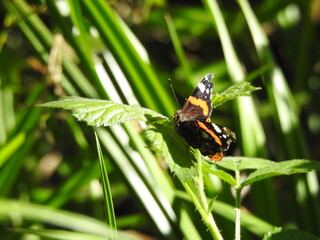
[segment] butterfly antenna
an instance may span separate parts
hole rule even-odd
[[[178,107],[180,107],[178,100],[173,87],[172,83],[170,78],[168,79],[169,85],[176,101]]]

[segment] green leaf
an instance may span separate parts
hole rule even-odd
[[[152,149],[162,154],[163,157],[166,163],[169,167],[171,171],[175,173],[182,181],[188,181],[196,175],[196,170],[191,161],[195,161],[193,154],[189,153],[187,144],[173,129],[167,126],[163,125],[151,125],[146,132],[146,136],[148,140],[152,143]]]
[[[314,170],[320,170],[320,163],[315,161],[299,159],[297,160],[292,160],[280,162],[271,165],[267,167],[261,168],[251,173],[241,185],[243,187],[245,186],[253,183],[259,181],[276,176],[284,175],[288,175],[300,173],[305,173]]]
[[[232,185],[235,186],[234,178],[229,174],[223,171],[216,168],[216,167],[223,168],[227,170],[236,171],[251,170],[255,170],[241,183],[241,187],[269,178],[282,175],[288,175],[300,173],[305,173],[314,170],[320,170],[320,163],[316,161],[299,159],[280,162],[276,162],[265,159],[260,158],[240,157],[225,157],[223,161],[215,163],[214,165],[206,165],[206,170]]]
[[[110,236],[111,234],[111,240],[115,240],[118,239],[117,233],[117,229],[116,220],[115,216],[113,203],[111,189],[108,177],[108,174],[105,162],[100,145],[100,143],[97,134],[95,133],[97,147],[99,159],[101,174],[103,190],[104,198],[108,221],[111,231]]]
[[[69,240],[103,240],[107,239],[106,236],[101,236],[90,234],[79,232],[75,232],[63,230],[56,230],[36,229],[28,229],[16,228],[12,230],[16,232],[17,232],[33,234],[44,238],[45,239]],[[119,237],[121,237],[121,239],[133,240],[137,240],[139,239],[133,235],[135,234],[128,234],[124,232],[119,232]]]
[[[302,240],[300,239],[307,240],[320,240],[320,238],[310,234],[310,233],[304,231],[300,231],[293,229],[282,230],[282,228],[276,228],[274,231],[270,232],[269,232],[264,236],[263,240]]]
[[[102,240],[106,239],[105,237],[93,235],[85,233],[74,232],[63,230],[57,230],[29,229],[12,229],[16,232],[18,232],[25,233],[42,237],[45,239],[67,240]]]
[[[0,198],[0,216],[4,219],[10,219],[11,215],[15,214],[20,217],[23,221],[32,221],[44,223],[55,226],[59,228],[70,229],[83,232],[90,234],[95,234],[110,237],[110,229],[108,225],[94,218],[85,215],[67,211],[54,208],[43,205],[36,204],[27,202],[23,202],[20,200],[16,200]]]
[[[217,163],[208,164],[210,163],[204,162],[203,167],[205,171],[214,175],[218,177],[222,180],[228,183],[233,186],[236,186],[236,181],[234,177],[230,174],[223,170],[217,169],[214,165]]]
[[[212,100],[212,107],[214,108],[230,100],[232,100],[238,97],[243,96],[250,96],[250,94],[253,90],[254,91],[261,89],[260,87],[256,87],[252,86],[249,82],[245,81],[241,81],[236,83],[221,93],[217,93],[213,95]]]
[[[1,146],[0,153],[0,167],[11,157],[13,153],[17,151],[25,142],[25,140],[26,134],[23,132],[21,132],[18,134],[5,145],[3,146]]]
[[[128,105],[116,103],[112,101],[106,100],[92,99],[79,97],[75,96],[69,97],[64,97],[57,101],[49,102],[44,104],[38,105],[42,107],[59,108],[67,110],[72,110],[72,113],[75,118],[80,121],[85,121],[89,126],[93,126],[97,127],[102,126],[108,126],[122,123],[126,121],[133,120],[150,121],[150,122],[168,119],[166,117],[151,110],[141,107],[137,105]]]
[[[245,157],[224,157],[222,161],[215,164],[216,165],[220,167],[224,168],[228,170],[237,171],[247,170],[254,169],[259,169],[265,167],[272,166],[270,165],[276,164],[276,162],[261,158]]]

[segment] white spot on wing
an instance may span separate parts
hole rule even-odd
[[[210,74],[207,74],[204,78],[205,80],[209,80],[215,77],[214,76],[211,72]]]
[[[220,128],[220,127],[215,124],[212,124],[216,132],[221,133],[222,132]]]
[[[201,92],[203,93],[206,89],[205,85],[203,83],[199,83],[197,87],[198,87]]]

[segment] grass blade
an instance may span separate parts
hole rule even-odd
[[[298,111],[296,103],[284,75],[274,58],[270,49],[268,40],[250,5],[247,0],[238,0],[239,5],[241,8],[247,21],[261,64],[272,66],[271,69],[263,74],[264,80],[268,91],[269,99],[273,105],[274,113],[274,121],[280,131],[279,134],[284,145],[286,158],[303,158],[307,157],[306,145],[301,131]],[[301,208],[301,212],[304,214],[305,221],[301,221],[305,223],[311,218],[316,219],[316,223],[320,223],[320,203],[317,197],[313,195],[305,194],[311,188],[307,186],[307,181],[303,177],[296,180],[300,187],[296,189],[297,193],[297,197]],[[309,201],[313,201],[315,204],[316,213],[309,208]],[[313,179],[316,172],[311,172],[307,175],[313,175]],[[306,189],[302,189],[304,185]],[[311,195],[311,199],[307,197]],[[311,224],[305,224],[309,226]]]
[[[171,17],[170,15],[165,15],[165,18],[168,29],[170,36],[172,42],[177,56],[181,64],[185,74],[184,75],[186,79],[188,79],[189,82],[192,82],[193,78],[191,67],[184,52],[175,27],[174,22]]]
[[[114,210],[112,196],[110,185],[108,177],[108,174],[104,159],[103,158],[102,152],[97,134],[95,133],[96,140],[98,153],[99,157],[100,166],[101,174],[103,189],[105,205],[107,212],[108,221],[111,231],[111,238],[112,240],[116,240],[118,239],[117,232],[116,220]]]

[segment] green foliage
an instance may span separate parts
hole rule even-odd
[[[32,221],[39,221],[60,227],[72,229],[79,232],[86,233],[94,235],[102,235],[111,236],[111,232],[107,224],[90,217],[84,215],[62,210],[54,209],[50,207],[37,204],[28,203],[20,202],[16,200],[10,199],[0,199],[0,215],[3,216],[14,213],[18,214],[22,219],[26,219]]]
[[[42,104],[38,106],[42,107],[59,108],[67,110],[72,110],[72,113],[75,118],[80,121],[85,121],[89,126],[93,126],[97,127],[102,126],[108,126],[125,122],[130,120],[153,121],[158,120],[165,119],[165,117],[150,110],[140,107],[137,105],[130,105],[119,104],[112,101],[104,100],[82,98],[82,97],[73,96],[71,97],[63,97],[61,100]]]
[[[319,237],[314,236],[309,233],[304,231],[300,231],[292,229],[288,229],[284,230],[282,228],[278,228],[273,231],[267,234],[263,239],[264,240],[298,240],[302,239],[309,240],[319,240]]]
[[[0,122],[0,239],[23,239],[33,237],[48,239],[87,239],[116,238],[113,229],[117,228],[118,239],[216,239],[313,239],[320,234],[320,214],[318,162],[320,158],[319,144],[320,130],[318,68],[317,1],[294,1],[280,0],[275,4],[267,0],[257,1],[239,0],[232,2],[204,0],[189,5],[185,2],[172,3],[167,1],[47,1],[1,0],[0,6]],[[186,144],[171,127],[171,117],[177,108],[167,83],[169,77],[180,100],[183,101],[206,73],[215,73],[213,108],[212,121],[232,129],[237,135],[236,157],[225,157],[220,163],[213,163]],[[71,110],[73,116],[63,111],[52,111],[34,106],[43,104],[48,107]],[[96,152],[94,130],[98,136],[100,147]],[[287,230],[288,226],[293,226],[298,230]],[[86,127],[76,119],[88,123]]]
[[[233,85],[221,93],[217,93],[213,95],[212,100],[212,106],[215,107],[216,107],[222,104],[227,101],[235,99],[238,97],[243,96],[250,96],[250,94],[253,90],[254,91],[261,89],[262,88],[252,86],[249,82],[243,81],[242,81]]]
[[[73,232],[69,231],[61,230],[46,230],[26,229],[16,229],[15,232],[22,233],[26,233],[32,236],[38,236],[44,238],[50,239],[67,240],[104,240],[105,238],[106,237],[101,237],[99,236],[82,233]],[[124,240],[125,239],[130,239],[134,240],[139,238],[136,238],[128,236],[122,236]]]
[[[110,228],[111,232],[111,236],[110,239],[113,240],[117,240],[118,238],[117,233],[116,220],[114,210],[114,205],[113,205],[111,189],[108,177],[108,174],[105,162],[100,145],[99,140],[96,133],[95,134],[95,135],[97,143],[97,147],[99,158],[100,168],[101,172],[101,176],[103,188],[104,200],[107,214],[108,218],[108,224]]]
[[[67,110],[72,110],[72,114],[77,120],[86,122],[90,126],[98,127],[103,126],[108,126],[123,123],[130,120],[136,120],[145,121],[151,124],[156,124],[149,127],[146,136],[153,145],[152,149],[161,152],[166,163],[169,167],[171,171],[178,175],[184,182],[194,177],[195,172],[191,165],[191,161],[186,160],[189,158],[185,151],[182,150],[186,148],[185,140],[184,142],[180,137],[177,138],[175,133],[172,128],[167,128],[161,120],[165,120],[166,118],[160,114],[148,109],[140,107],[137,105],[130,105],[120,104],[107,100],[89,99],[73,96],[71,97],[64,97],[59,100],[38,105],[42,107],[55,108]],[[224,102],[240,96],[250,96],[250,92],[258,89],[245,82],[241,82],[232,86],[220,94],[216,94],[213,99],[216,106]],[[172,151],[173,157],[168,153]]]
[[[298,159],[279,162],[274,162],[269,160],[263,159],[254,158],[234,157],[225,157],[223,161],[216,164],[217,166],[221,167],[226,170],[236,171],[253,170],[245,179],[243,179],[240,185],[237,186],[236,179],[229,174],[224,171],[219,169],[215,166],[207,165],[206,168],[207,171],[217,176],[227,182],[231,185],[235,187],[242,188],[246,186],[262,180],[277,176],[294,174],[301,173],[306,173],[313,170],[320,170],[320,164],[315,161]]]
[[[158,152],[160,152],[170,170],[176,175],[191,197],[202,217],[204,222],[210,230],[215,239],[222,239],[215,222],[210,213],[212,208],[213,200],[208,206],[203,186],[203,182],[202,169],[209,173],[214,175],[231,185],[240,193],[243,188],[248,185],[266,179],[277,176],[304,173],[314,170],[320,170],[320,163],[309,160],[292,160],[279,162],[275,162],[265,159],[238,157],[234,157],[224,158],[224,160],[213,165],[211,161],[202,168],[202,160],[199,151],[194,152],[198,156],[193,159],[199,165],[195,168],[187,153],[182,150],[187,147],[185,142],[180,137],[176,137],[173,129],[163,124],[159,125],[155,122],[147,128],[146,137],[152,144],[152,149]],[[154,118],[160,119],[161,115],[149,110],[135,105],[131,106],[122,104],[117,104],[111,101],[81,98],[77,97],[65,97],[60,100],[39,105],[42,107],[59,108],[72,111],[73,116],[80,121],[84,121],[89,125],[97,127],[102,126],[108,126],[123,123],[130,120],[136,120],[147,121],[152,123]],[[97,137],[97,144],[101,168],[102,179],[110,227],[114,229],[116,225],[112,206],[111,192],[108,181],[106,169]],[[257,89],[247,84],[236,84],[225,91],[221,94],[216,94],[221,97],[215,103],[219,102],[222,103],[238,96],[249,96],[249,92]],[[238,178],[231,175],[225,170],[230,170],[235,172],[235,176],[238,176],[240,171],[249,170],[253,171],[247,177],[240,182]]]
[[[190,160],[194,160],[193,155],[188,154],[188,152],[184,150],[188,148],[185,141],[174,132],[173,129],[166,126],[158,126],[150,126],[147,131],[146,134],[147,139],[151,142],[151,149],[155,151],[160,152],[166,163],[172,172],[178,176],[182,181],[187,181],[193,178],[196,174],[195,168],[193,166]]]

